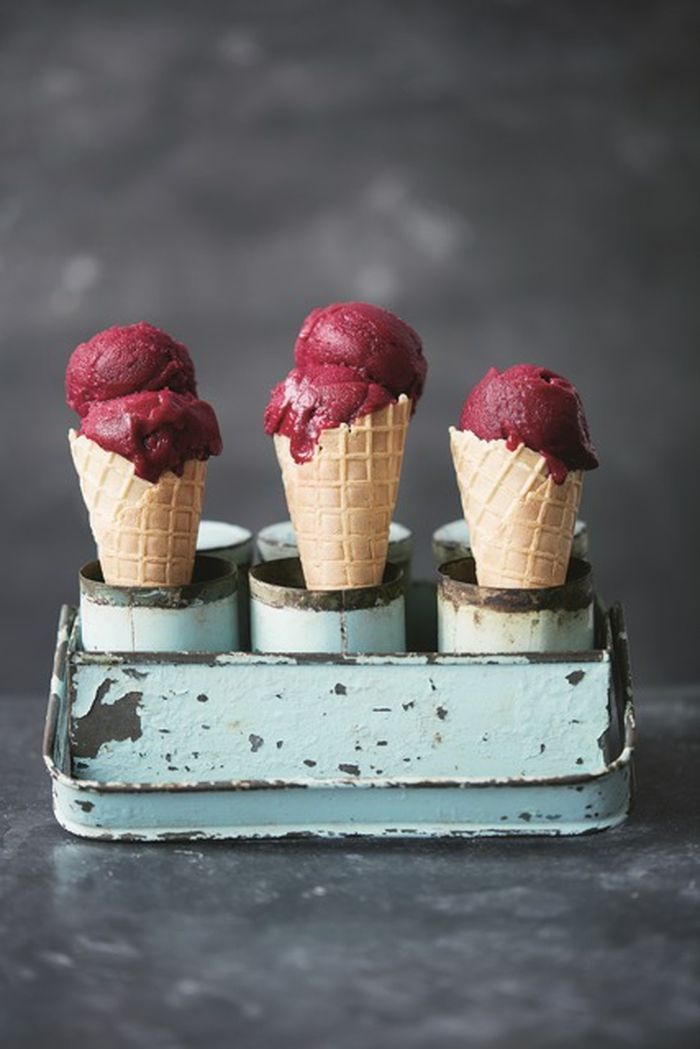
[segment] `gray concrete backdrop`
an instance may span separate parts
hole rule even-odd
[[[459,512],[446,435],[467,390],[489,366],[530,360],[553,367],[577,382],[603,466],[587,479],[585,503],[599,588],[627,604],[638,677],[648,682],[696,680],[697,544],[698,253],[700,141],[697,41],[700,5],[689,0],[649,2],[375,2],[82,2],[1,4],[0,8],[0,337],[4,493],[3,680],[7,688],[37,690],[45,685],[59,603],[76,598],[76,569],[93,551],[64,435],[73,418],[63,404],[62,375],[72,346],[105,325],[148,318],[190,345],[203,391],[219,412],[226,453],[211,466],[206,514],[258,527],[285,514],[277,466],[260,421],[268,390],[289,369],[294,335],[310,307],[343,298],[365,298],[398,311],[422,334],[430,363],[429,383],[410,435],[398,516],[417,532],[419,570],[430,570],[430,531]]]

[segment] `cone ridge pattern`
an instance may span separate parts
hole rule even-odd
[[[194,563],[197,534],[202,505],[207,463],[194,460],[186,462],[182,478],[168,471],[154,484],[137,477],[131,462],[118,454],[105,451],[95,442],[71,430],[70,445],[84,500],[88,510],[104,579],[111,585],[152,586],[168,586],[185,585],[190,582]]]
[[[450,430],[452,452],[465,518],[469,527],[479,585],[488,587],[531,588],[563,585],[566,577],[582,485],[582,471],[570,471],[562,485],[554,484],[542,455],[522,445],[511,451],[504,440],[484,441],[469,431]]]
[[[309,589],[348,589],[381,584],[387,557],[389,529],[397,497],[405,440],[411,409],[410,399],[403,394],[399,400],[376,412],[360,417],[349,426],[345,424],[322,432],[316,453],[310,462],[299,464],[291,457],[288,437],[275,435],[275,445],[291,518],[295,531],[306,584]]]

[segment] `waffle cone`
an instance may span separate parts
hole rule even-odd
[[[69,436],[71,452],[97,547],[104,580],[111,585],[149,587],[185,585],[191,581],[207,466],[206,462],[191,460],[186,462],[182,478],[166,471],[155,484],[137,477],[132,463],[120,455],[106,451],[90,439],[71,430]]]
[[[347,424],[322,431],[317,449],[311,461],[299,464],[292,457],[287,436],[275,435],[274,441],[307,588],[314,590],[350,589],[381,584],[387,557],[389,529],[397,497],[406,434],[411,412],[411,400],[403,394],[398,401]]]
[[[554,483],[543,456],[522,445],[511,452],[503,440],[483,441],[470,432],[450,428],[451,449],[465,517],[469,528],[478,582],[480,586],[508,588],[533,588],[563,585],[566,577],[583,480],[582,471],[570,471],[561,486]]]

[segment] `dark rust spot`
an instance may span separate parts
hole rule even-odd
[[[339,682],[335,684],[334,691],[336,695],[347,695],[347,689],[345,685]]]
[[[414,701],[410,701],[406,703],[401,704],[405,712],[406,711],[414,707],[415,706],[415,702]]]
[[[101,697],[107,692],[112,683],[108,678],[97,690],[93,704],[86,715],[74,721],[72,753],[74,757],[92,758],[96,757],[102,745],[111,742],[119,742],[129,739],[134,742],[142,736],[142,729],[138,710],[142,697],[142,692],[128,692],[113,703],[105,704],[100,702]]]
[[[445,720],[448,713],[447,709],[440,705],[436,710],[437,717],[441,720]]]
[[[304,765],[305,765],[310,768],[317,766],[317,762],[311,759],[304,759]]]
[[[262,747],[264,743],[264,739],[260,736],[255,734],[250,734],[248,738],[251,748],[251,752],[256,753]]]
[[[97,687],[94,699],[94,703],[99,704],[115,682],[115,679],[107,678]]]
[[[360,774],[360,770],[358,765],[345,763],[341,763],[338,767],[340,771],[341,771],[350,775],[359,776]]]
[[[388,741],[386,740],[378,740],[376,745],[379,747],[383,747],[388,745]]]
[[[573,686],[578,685],[585,676],[585,671],[581,670],[576,670],[566,675],[566,680]]]
[[[87,801],[77,801],[76,803],[84,812],[88,813],[94,809],[94,803]]]
[[[518,818],[523,821],[527,822],[531,822],[532,817],[531,813],[527,812],[521,812]]]
[[[277,740],[276,743],[276,747],[278,750],[282,748],[283,744],[283,740]]]
[[[142,680],[148,678],[148,673],[144,671],[140,671],[134,668],[130,667],[123,667],[122,670],[124,675],[129,677],[135,680]]]
[[[197,695],[197,701],[201,703],[205,703],[208,702],[209,698],[207,695],[202,693]]]

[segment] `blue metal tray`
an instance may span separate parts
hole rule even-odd
[[[604,829],[623,822],[631,804],[634,719],[626,633],[620,606],[598,615],[599,648],[583,653],[458,656],[421,652],[381,656],[326,656],[223,653],[217,655],[88,653],[81,651],[75,610],[62,610],[44,743],[44,757],[52,779],[55,817],[70,833],[101,840],[246,839],[300,837],[469,837],[479,835],[575,835]]]

